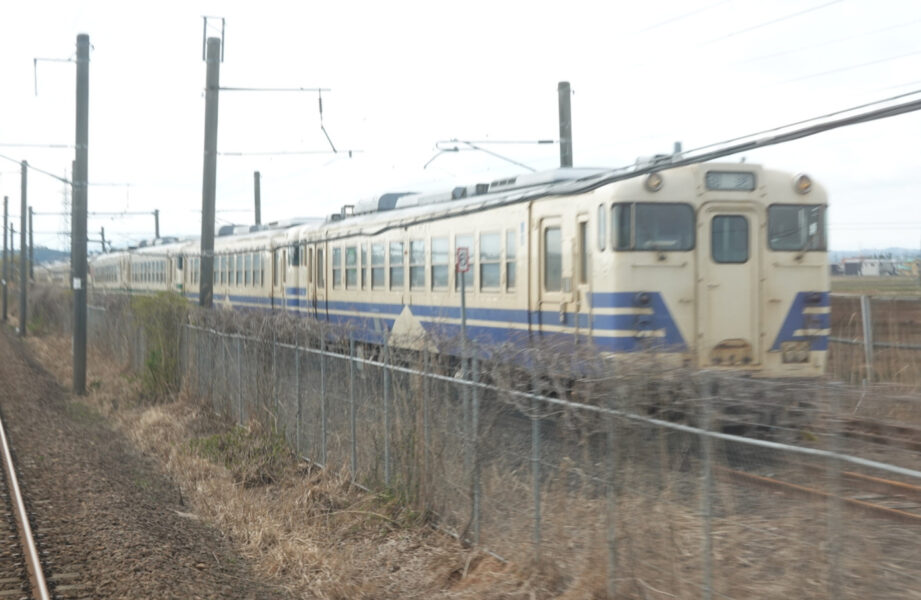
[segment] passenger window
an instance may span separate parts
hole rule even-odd
[[[425,281],[425,242],[420,240],[410,242],[410,289],[425,289],[426,286]]]
[[[353,289],[357,287],[357,275],[358,261],[357,248],[354,246],[348,246],[345,250],[345,263],[346,280],[345,284],[347,289]]]
[[[714,262],[721,263],[746,263],[749,257],[749,227],[748,220],[743,216],[734,215],[730,216],[717,216],[713,218],[711,226],[711,251]]]
[[[500,286],[501,258],[501,238],[499,233],[482,233],[480,236],[480,283],[481,289],[487,290],[498,290]]]
[[[251,254],[247,253],[244,256],[244,285],[248,287],[251,283],[252,259]]]
[[[559,227],[547,227],[544,232],[544,289],[547,291],[562,291],[562,248],[561,231]]]
[[[342,251],[340,247],[334,247],[332,251],[331,267],[332,273],[332,287],[336,289],[340,288],[342,284],[342,262],[341,264],[342,256]]]
[[[617,250],[629,250],[632,246],[632,204],[614,204],[612,207],[612,249]]]
[[[432,289],[447,289],[449,282],[449,267],[450,263],[448,238],[432,238],[431,243],[431,264]]]
[[[401,290],[404,286],[404,271],[403,242],[391,242],[389,255],[390,263],[390,290]]]
[[[382,289],[386,286],[385,277],[385,263],[386,259],[385,254],[384,244],[371,244],[371,285],[372,289]]]
[[[466,290],[473,291],[475,267],[474,262],[474,239],[473,235],[457,235],[455,238],[455,254],[457,248],[465,247],[468,248],[469,264],[469,270],[465,273],[457,273],[455,280],[455,289],[460,291],[460,279],[463,275],[465,284]]]

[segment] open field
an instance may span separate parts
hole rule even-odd
[[[831,280],[831,289],[833,293],[843,293],[902,296],[916,296],[921,297],[921,284],[916,277],[872,276],[833,276]]]

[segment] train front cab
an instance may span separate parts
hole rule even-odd
[[[792,178],[787,174],[740,164],[700,168],[698,185],[701,195],[697,216],[697,363],[702,368],[732,368],[752,371],[756,376],[773,377],[819,376],[824,372],[828,330],[828,281],[825,246],[825,194],[806,178]]]

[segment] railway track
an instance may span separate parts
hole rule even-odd
[[[4,538],[0,551],[0,598],[19,598],[28,597],[38,600],[46,600],[51,598],[33,535],[26,506],[22,497],[2,419],[0,419],[0,460],[3,464],[0,514],[4,523],[3,528],[0,533]]]
[[[837,480],[832,482],[831,490],[818,488],[815,484],[793,481],[788,477],[768,476],[730,468],[716,467],[716,473],[720,477],[778,491],[790,495],[822,501],[839,501],[843,507],[869,515],[915,525],[921,525],[921,486],[847,470],[839,472]],[[798,472],[815,475],[828,475],[827,469],[818,465],[798,464]]]

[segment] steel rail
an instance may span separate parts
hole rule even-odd
[[[33,597],[38,600],[47,600],[51,598],[41,565],[33,536],[15,472],[3,422],[0,419],[0,451],[10,491],[11,501],[14,507],[16,519],[32,590]]]

